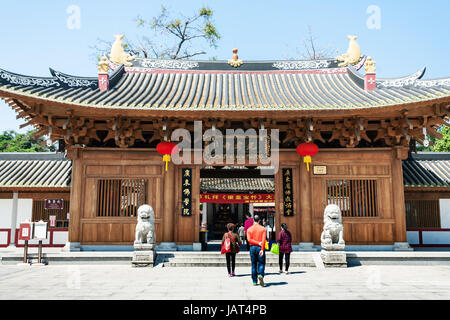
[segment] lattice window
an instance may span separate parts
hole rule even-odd
[[[97,217],[131,217],[136,216],[138,207],[148,202],[147,201],[148,180],[144,179],[109,179],[107,180],[98,180],[97,212]]]
[[[56,216],[56,220],[55,227],[58,228],[68,228],[69,224],[69,220],[67,218],[67,213],[69,213],[70,201],[64,199],[63,205],[63,209],[45,209],[45,200],[33,200],[32,217],[32,221],[38,221],[42,220],[43,221],[48,222],[48,227],[51,228],[50,223],[50,216]]]
[[[328,204],[335,204],[340,207],[343,217],[375,217],[378,215],[377,210],[377,195],[376,180],[327,180],[327,196]]]
[[[440,216],[439,200],[405,200],[405,206],[406,220],[407,228],[435,228],[439,229],[441,227]]]

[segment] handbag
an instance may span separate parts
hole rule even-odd
[[[236,253],[239,253],[240,252],[240,248],[239,245],[234,238],[231,232],[229,234],[233,240],[234,243],[236,248]]]
[[[229,237],[228,237],[224,240],[224,244],[223,242],[221,249],[221,254],[223,254],[231,252],[231,241]]]
[[[271,252],[277,255],[279,255],[279,245],[275,243],[273,243],[271,248],[270,251]]]

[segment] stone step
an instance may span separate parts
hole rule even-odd
[[[208,262],[210,261],[197,262],[181,261],[173,262],[163,262],[164,267],[226,267],[226,261],[216,262]],[[289,267],[316,267],[315,262],[291,262]],[[251,267],[251,262],[236,262],[236,267]],[[266,267],[271,267],[278,268],[279,266],[278,262],[274,263],[275,262],[266,262]]]
[[[220,254],[220,252],[176,252],[169,254],[159,257],[164,263],[165,267],[226,267],[226,260],[225,255]],[[302,253],[294,252],[291,254],[290,265],[294,267],[316,267],[313,257],[310,253]],[[236,255],[236,266],[243,267],[251,267],[251,260],[248,252],[242,252]],[[266,254],[266,266],[271,267],[279,267],[279,256],[274,254]]]

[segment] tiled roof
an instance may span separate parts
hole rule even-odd
[[[100,92],[96,78],[84,78],[71,76],[52,70],[53,77],[49,78],[28,77],[11,73],[0,69],[0,90],[26,96],[64,103],[101,108],[129,108],[155,110],[298,110],[327,110],[362,109],[405,104],[450,96],[450,79],[420,80],[421,74],[395,79],[381,79],[377,81],[378,87],[372,91],[364,90],[364,79],[352,66],[340,68],[331,60],[293,61],[262,61],[245,62],[240,68],[233,68],[223,61],[208,62],[137,59],[133,66],[118,68],[111,77],[110,90]]]
[[[0,153],[0,190],[3,188],[59,188],[70,187],[71,169],[71,161],[65,159],[63,154],[47,153]]]
[[[404,187],[443,187],[450,188],[450,153],[419,153],[417,154],[412,154],[408,160],[403,161],[403,169]]]

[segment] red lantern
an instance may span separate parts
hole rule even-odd
[[[307,169],[309,172],[309,163],[311,163],[311,156],[313,156],[318,153],[319,149],[317,145],[313,143],[302,143],[297,146],[296,151],[299,155],[304,156],[304,161],[307,165]]]
[[[163,155],[163,160],[165,163],[165,171],[167,171],[168,167],[168,162],[172,161],[171,160],[171,155],[177,153],[178,149],[177,144],[176,144],[172,142],[168,142],[164,141],[159,143],[156,148],[158,153],[162,155]]]

